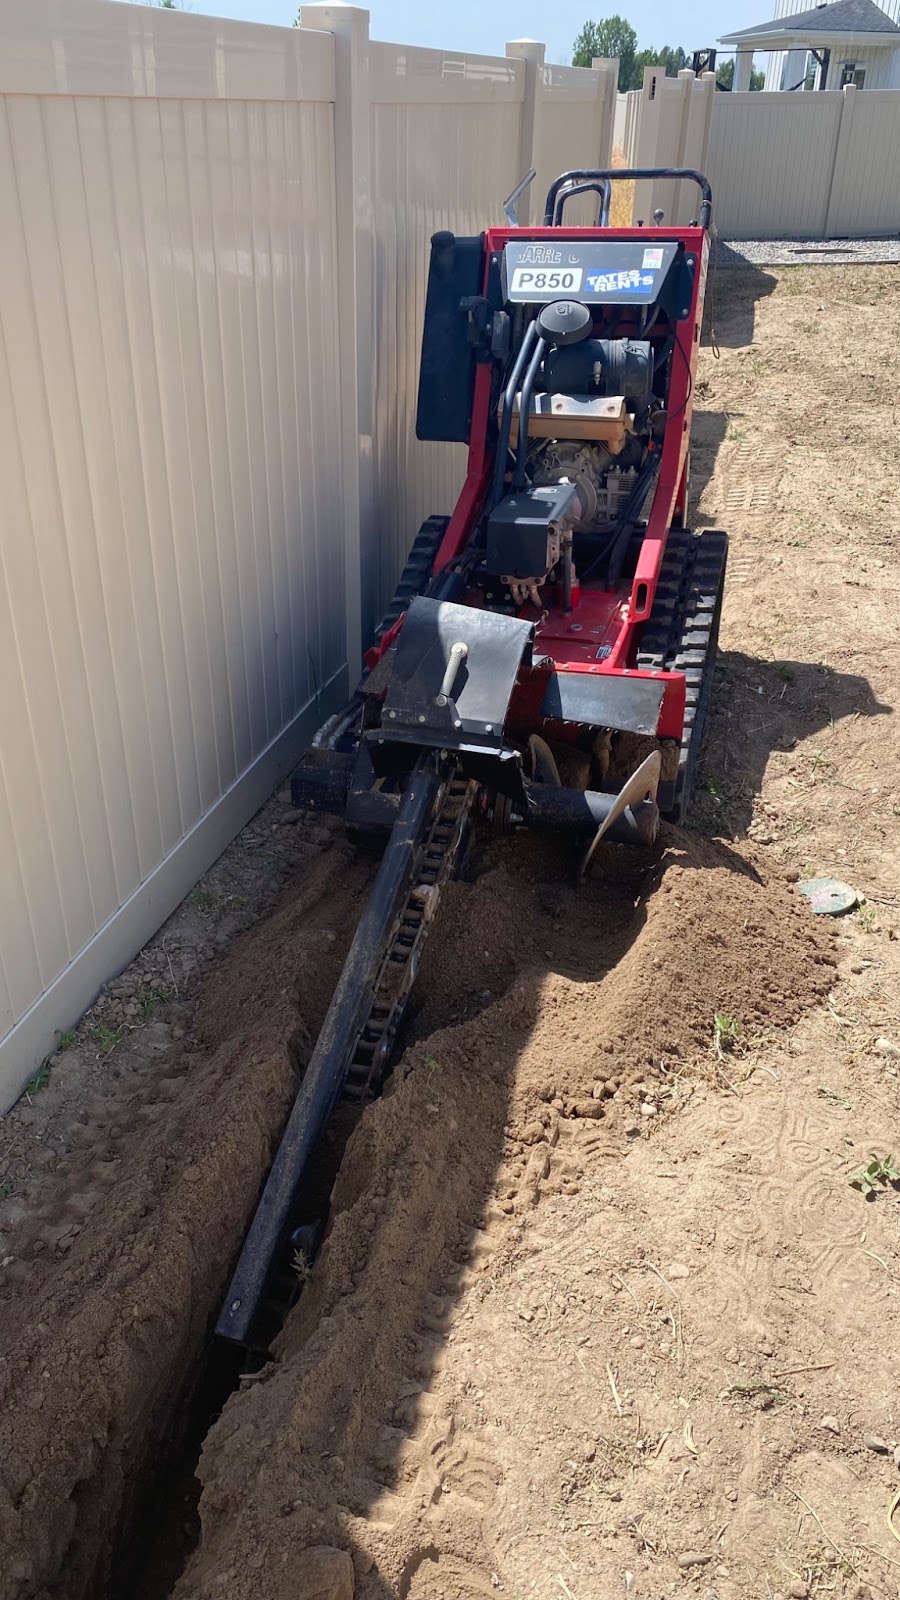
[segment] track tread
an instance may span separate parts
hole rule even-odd
[[[642,637],[636,663],[640,669],[684,672],[686,680],[686,710],[677,776],[659,787],[659,808],[667,820],[682,823],[689,807],[697,758],[711,689],[728,550],[728,535],[720,530],[693,531],[674,527],[669,534],[651,614]]]
[[[379,642],[408,607],[412,599],[424,592],[431,577],[436,556],[450,520],[449,516],[431,515],[422,524],[413,543],[390,604],[375,632],[375,643]]]

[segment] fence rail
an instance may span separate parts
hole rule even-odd
[[[439,227],[471,232],[502,220],[502,199],[532,163],[544,189],[560,167],[609,164],[616,63],[576,70],[546,66],[543,45],[512,43],[503,57],[420,50],[368,40],[368,12],[347,5],[304,5],[300,29],[280,29],[99,0],[0,0],[0,474],[4,487],[0,566],[0,1109],[8,1105],[56,1039],[159,925],[297,757],[310,731],[346,692],[358,668],[361,639],[387,599],[420,519],[451,507],[464,469],[460,449],[415,442],[413,420],[429,234]]]

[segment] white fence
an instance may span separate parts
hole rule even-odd
[[[716,200],[715,213],[720,233],[729,238],[810,238],[896,235],[900,230],[900,91],[859,90],[851,85],[844,90],[809,93],[734,93],[715,96],[709,142],[708,171]]]
[[[533,160],[544,186],[559,166],[608,164],[616,65],[593,71],[545,67],[542,46],[512,45],[503,59],[369,43],[367,12],[346,6],[304,6],[301,29],[276,29],[99,0],[0,0],[0,473],[5,491],[0,538],[0,1107],[6,1106],[62,1031],[155,929],[296,758],[314,725],[344,696],[358,668],[361,633],[382,608],[422,516],[451,508],[463,472],[460,449],[414,442],[416,375],[430,232],[502,223],[502,199]]]

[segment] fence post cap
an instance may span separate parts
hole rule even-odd
[[[533,60],[543,64],[545,57],[546,45],[542,42],[529,38],[522,38],[508,41],[505,48],[507,57]]]

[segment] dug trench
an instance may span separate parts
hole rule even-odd
[[[190,1047],[157,1064],[151,1080],[128,1084],[127,1103],[90,1117],[52,1210],[31,1218],[11,1244],[17,1260],[4,1277],[0,1521],[3,1600],[271,1596],[331,1595],[438,1597],[492,1592],[492,1577],[519,1593],[530,1556],[524,1525],[516,1536],[516,1465],[530,1454],[535,1371],[564,1361],[603,1379],[603,1287],[580,1309],[594,1333],[583,1337],[578,1316],[536,1342],[542,1288],[522,1294],[510,1326],[507,1295],[555,1229],[554,1272],[571,1252],[602,1252],[603,1216],[618,1168],[649,1127],[696,1090],[697,1074],[729,1075],[713,1051],[714,1013],[741,1018],[749,1039],[795,1020],[833,981],[828,941],[811,923],[793,888],[745,853],[674,829],[651,857],[609,845],[597,879],[576,892],[567,854],[530,838],[476,841],[467,878],[448,889],[420,969],[406,1050],[384,1097],[365,1110],[343,1153],[335,1147],[324,1171],[337,1169],[327,1238],[296,1307],[260,1372],[209,1364],[209,1334],[235,1253],[358,917],[372,871],[340,843],[286,888],[277,910],[233,947],[201,989]],[[196,1554],[191,1475],[203,1429],[222,1406],[199,1456],[201,1542]],[[78,1221],[63,1258],[47,1252]]]

